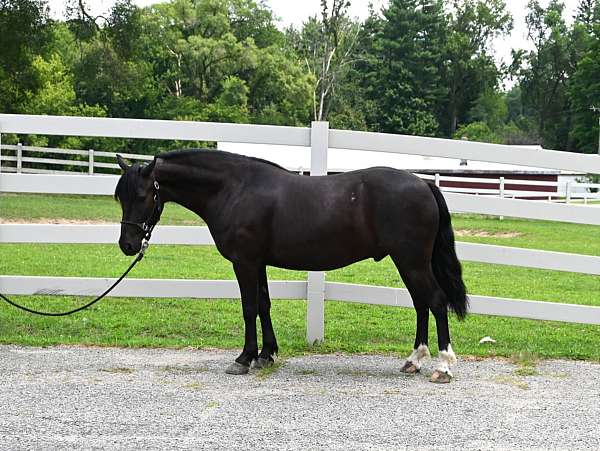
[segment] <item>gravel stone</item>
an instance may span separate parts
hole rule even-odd
[[[600,449],[600,364],[568,361],[541,361],[529,377],[514,374],[519,367],[505,360],[461,360],[453,369],[456,379],[449,385],[435,385],[427,381],[436,361],[426,361],[421,373],[413,376],[399,372],[403,362],[395,357],[375,355],[312,355],[286,359],[274,372],[252,369],[247,376],[229,376],[223,372],[238,354],[228,351],[62,347],[39,348],[0,346],[0,450],[40,449],[132,449],[262,449],[345,450],[430,449],[449,450]]]

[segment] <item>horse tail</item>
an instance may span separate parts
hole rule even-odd
[[[433,272],[438,283],[446,295],[448,307],[455,312],[459,319],[464,319],[467,313],[468,305],[468,298],[466,292],[466,287],[462,278],[462,269],[461,264],[456,255],[454,233],[452,227],[450,214],[445,200],[439,188],[434,183],[428,183],[437,203],[439,212],[439,225],[433,251],[432,262]]]

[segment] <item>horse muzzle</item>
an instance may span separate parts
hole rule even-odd
[[[141,248],[141,240],[139,243],[135,244],[128,240],[119,239],[119,246],[121,250],[124,254],[128,256],[132,256],[140,252]]]

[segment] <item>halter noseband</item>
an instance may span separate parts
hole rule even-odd
[[[159,185],[156,179],[153,183],[154,191],[154,195],[153,199],[154,203],[153,209],[149,217],[142,223],[138,222],[126,221],[121,221],[121,224],[132,225],[137,227],[144,232],[144,237],[145,243],[143,243],[143,247],[147,247],[147,243],[150,239],[153,230],[160,218],[163,209],[163,205],[160,199]]]

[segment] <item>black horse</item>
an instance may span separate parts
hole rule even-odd
[[[123,171],[114,195],[121,203],[123,214],[119,244],[125,255],[133,255],[140,251],[144,237],[158,221],[164,202],[175,202],[198,214],[207,224],[219,252],[232,263],[241,292],[245,332],[245,343],[242,353],[226,371],[230,374],[246,374],[251,366],[262,367],[272,364],[278,347],[270,316],[270,302],[266,272],[267,265],[290,269],[320,271],[336,269],[369,258],[379,261],[390,255],[411,295],[416,312],[417,322],[414,350],[401,369],[408,374],[420,371],[422,359],[428,356],[428,330],[429,310],[433,313],[437,325],[440,364],[432,376],[433,382],[449,382],[452,376],[449,368],[456,360],[450,344],[448,321],[448,307],[463,319],[467,311],[467,297],[460,264],[456,255],[450,217],[444,198],[436,186],[404,171],[380,167],[321,177],[300,176],[268,161],[213,150],[184,150],[157,155],[151,163],[144,166],[137,163],[130,166],[118,155],[118,162]],[[258,315],[264,336],[262,350],[258,352],[256,319]]]

